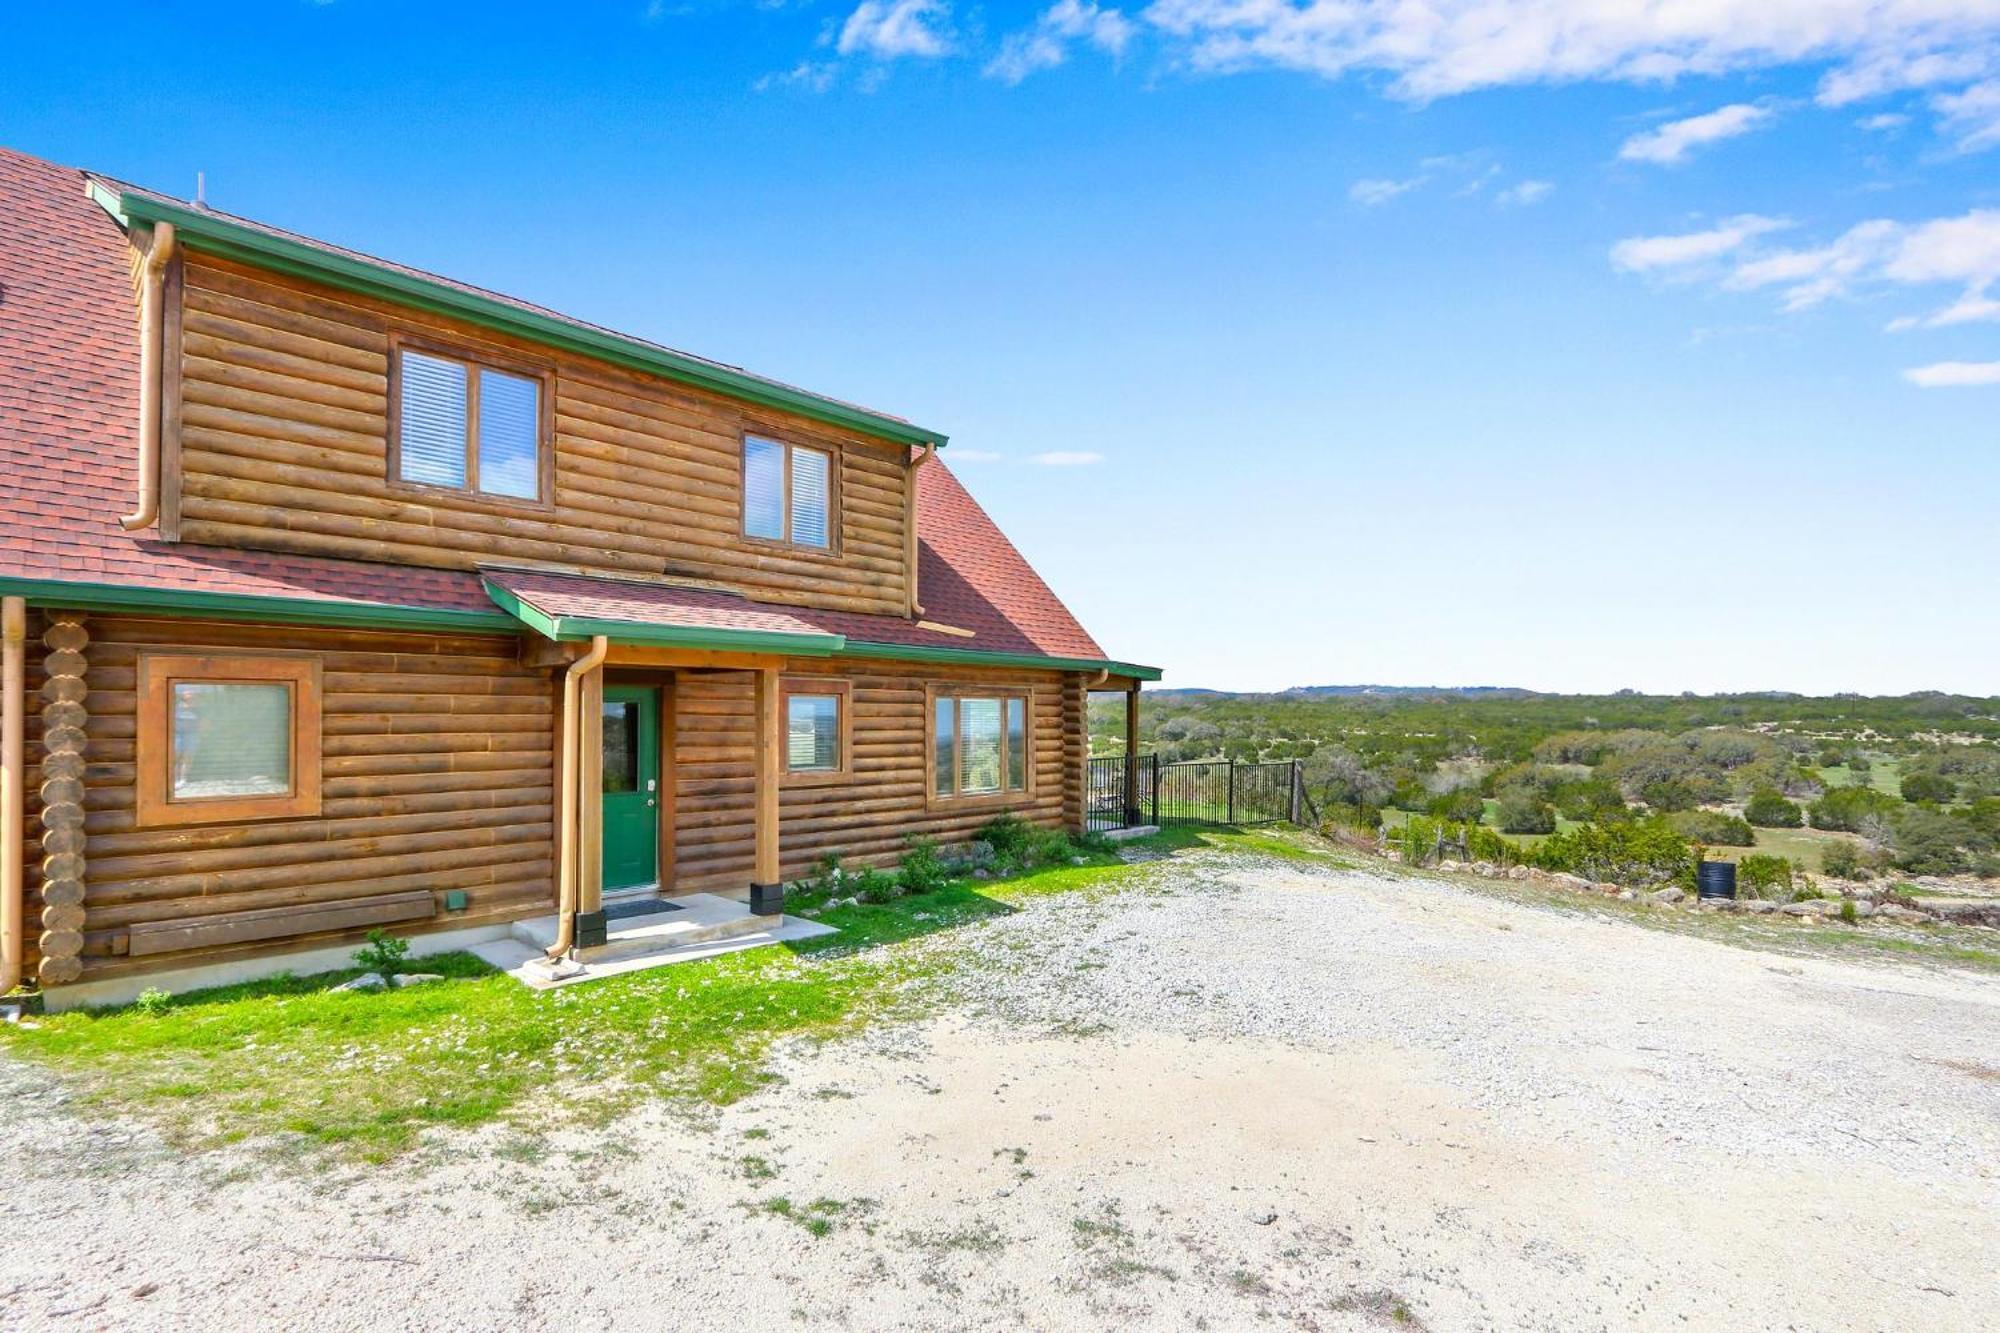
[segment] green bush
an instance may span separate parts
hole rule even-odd
[[[905,841],[906,850],[900,866],[901,884],[906,891],[913,894],[925,894],[938,891],[948,886],[954,877],[940,854],[935,840],[913,835]]]
[[[1754,845],[1755,835],[1751,825],[1743,819],[1720,812],[1699,810],[1676,813],[1667,817],[1675,829],[1696,842],[1707,845],[1748,847]]]
[[[1667,813],[1693,809],[1698,803],[1698,795],[1691,784],[1679,778],[1661,778],[1647,783],[1639,789],[1639,797],[1654,813]]]
[[[903,896],[908,890],[904,879],[880,869],[868,868],[855,872],[849,872],[843,877],[844,887],[860,902],[875,904],[887,903]]]
[[[1517,834],[1552,834],[1557,826],[1557,812],[1552,804],[1535,796],[1530,790],[1513,789],[1499,799],[1497,811],[1497,824],[1503,832]]]
[[[1840,840],[1826,844],[1821,853],[1821,868],[1827,875],[1842,879],[1860,879],[1869,872],[1860,848],[1851,842]]]
[[[132,1004],[137,1011],[150,1017],[162,1016],[171,1006],[173,996],[169,991],[155,987],[148,987],[140,992]]]
[[[1036,827],[1011,812],[1000,814],[983,825],[974,836],[974,840],[984,843],[991,848],[996,865],[1003,868],[1014,868],[1026,860]]]
[[[1992,879],[2000,878],[2000,853],[1985,852],[1974,855],[1971,867],[1972,873],[1982,878]]]
[[[1523,859],[1549,870],[1581,875],[1594,880],[1633,883],[1692,880],[1694,857],[1693,843],[1663,818],[1653,818],[1639,821],[1586,824],[1551,836],[1537,847],[1522,852]]]
[[[367,972],[376,972],[386,978],[402,970],[405,965],[411,945],[409,941],[393,936],[378,928],[367,932],[367,943],[353,954],[353,965]]]
[[[1869,787],[1852,786],[1830,789],[1810,806],[1811,826],[1818,829],[1853,832],[1862,831],[1862,824],[1872,819],[1886,819],[1902,806],[1896,798]]]
[[[1583,822],[1624,814],[1627,807],[1618,786],[1607,779],[1593,778],[1559,784],[1551,795],[1560,814],[1574,821]]]
[[[1804,822],[1804,812],[1798,804],[1786,798],[1783,793],[1772,787],[1763,787],[1754,792],[1744,806],[1744,818],[1751,826],[1773,828],[1801,828]]]
[[[1427,812],[1432,818],[1449,823],[1478,824],[1484,819],[1484,800],[1475,788],[1462,788],[1436,797],[1428,803]]]
[[[1895,862],[1896,866],[1911,873],[1946,875],[1960,873],[1970,868],[1970,858],[1964,847],[1968,832],[1967,823],[1948,814],[1919,807],[1910,807],[1895,822]]]
[[[1956,783],[1939,773],[1928,771],[1913,771],[1904,775],[1900,782],[1900,791],[1904,801],[1944,804],[1953,801],[1957,794]]]
[[[1742,857],[1738,862],[1737,873],[1739,886],[1760,898],[1772,897],[1777,889],[1789,895],[1794,886],[1794,867],[1792,862],[1784,857],[1766,854],[1753,854]]]

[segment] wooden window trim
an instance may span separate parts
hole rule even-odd
[[[924,783],[927,808],[969,809],[1018,807],[1033,804],[1036,794],[1036,692],[1033,687],[980,684],[932,684],[926,687],[924,730]],[[937,702],[945,698],[960,700],[967,698],[1002,700],[1002,790],[993,793],[961,794],[965,756],[961,710],[955,709],[954,760],[958,769],[950,795],[937,792],[936,727]],[[1020,790],[1006,789],[1006,700],[1017,699],[1024,701],[1024,782]]]
[[[521,359],[396,330],[389,334],[387,389],[387,485],[391,490],[421,496],[444,496],[512,509],[547,513],[554,511],[555,453],[554,411],[556,368],[550,363]],[[405,350],[449,360],[467,368],[466,486],[457,487],[407,480],[400,473],[402,355]],[[537,414],[537,497],[533,499],[488,493],[478,489],[478,441],[479,369],[489,369],[533,380],[538,383]]]
[[[815,560],[838,561],[842,554],[842,492],[845,463],[844,445],[836,442],[814,438],[799,438],[796,432],[782,431],[751,423],[739,428],[736,454],[739,494],[738,538],[751,546],[782,551],[789,555]],[[805,449],[828,456],[828,544],[824,547],[801,544],[790,539],[792,457],[796,449]],[[748,532],[747,443],[754,438],[781,446],[785,450],[781,498],[784,538],[768,538]]]
[[[226,823],[318,816],[321,812],[322,768],[322,667],[318,658],[299,656],[239,656],[145,653],[139,657],[137,688],[137,755],[136,823],[144,827]],[[286,795],[175,800],[171,795],[170,779],[172,738],[171,687],[175,681],[215,683],[283,683],[291,686],[291,790]]]
[[[783,676],[780,680],[780,722],[788,728],[790,699],[793,695],[818,696],[833,696],[837,698],[837,767],[830,770],[792,771],[789,766],[789,755],[781,766],[781,784],[788,786],[809,786],[850,780],[852,776],[852,682],[842,678],[799,676]]]

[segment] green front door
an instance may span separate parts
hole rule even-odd
[[[608,891],[657,883],[659,818],[658,692],[650,687],[605,686],[603,704],[603,769],[602,822],[603,888]]]

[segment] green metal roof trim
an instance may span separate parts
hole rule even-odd
[[[23,596],[31,606],[105,612],[169,614],[189,618],[395,630],[473,633],[513,633],[524,624],[553,639],[579,640],[601,634],[626,644],[732,651],[780,652],[797,656],[834,656],[1066,671],[1102,671],[1152,682],[1162,678],[1159,668],[1102,660],[862,642],[837,636],[683,629],[626,622],[550,617],[491,584],[484,585],[499,605],[492,611],[418,607],[381,603],[196,591],[0,577],[0,596]]]
[[[495,298],[357,256],[331,251],[235,222],[207,211],[128,191],[118,191],[93,180],[89,189],[94,200],[122,224],[168,222],[175,227],[181,243],[202,251],[428,310],[771,407],[907,444],[945,446],[944,434],[636,339],[523,308]]]
[[[502,611],[429,608],[380,603],[195,591],[0,577],[0,596],[23,596],[33,606],[67,609],[140,613],[159,612],[192,618],[373,628],[494,633],[513,633],[519,623]]]

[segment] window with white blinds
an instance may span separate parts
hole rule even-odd
[[[787,702],[788,745],[787,750],[788,769],[794,772],[832,772],[840,767],[840,698],[836,695],[813,695],[800,693],[789,695]]]
[[[542,380],[407,346],[396,350],[398,380],[395,476],[401,481],[515,499],[540,500],[542,496]]]
[[[1028,698],[1017,693],[994,696],[941,694],[934,700],[932,722],[933,795],[940,797],[997,796],[1028,791],[1029,780]]]
[[[833,457],[829,452],[755,436],[746,436],[743,443],[744,533],[748,536],[824,550],[831,548],[834,521],[832,513]]]
[[[169,794],[174,801],[287,795],[292,789],[291,753],[293,690],[287,683],[176,681],[172,683]]]

